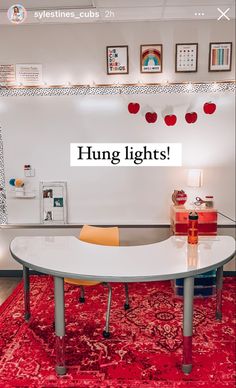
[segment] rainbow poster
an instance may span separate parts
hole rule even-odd
[[[142,73],[153,73],[162,72],[162,47],[161,43],[156,45],[141,45],[140,50],[140,65],[141,69],[140,69]]]
[[[230,42],[228,43],[210,43],[209,67],[209,71],[230,71],[231,67],[231,59],[232,43]]]

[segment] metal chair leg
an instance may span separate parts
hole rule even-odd
[[[106,320],[105,330],[103,332],[103,337],[105,338],[109,338],[110,336],[109,328],[110,314],[111,307],[112,295],[112,288],[110,284],[108,283],[103,284],[106,285],[108,288],[108,301],[107,305]]]
[[[125,291],[125,300],[124,309],[127,310],[130,308],[129,301],[129,294],[128,287],[128,283],[124,283]]]
[[[80,286],[80,290],[81,290],[79,299],[80,303],[85,303],[85,296],[84,287],[82,286]]]

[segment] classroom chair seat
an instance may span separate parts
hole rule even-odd
[[[79,238],[82,241],[89,243],[100,245],[115,246],[119,246],[119,231],[118,227],[96,227],[88,225],[84,225],[80,233]],[[106,315],[106,319],[105,328],[103,332],[103,338],[110,338],[109,326],[111,305],[112,299],[112,286],[108,283],[104,283],[96,281],[90,281],[77,279],[65,278],[64,280],[65,282],[74,285],[79,286],[81,290],[79,301],[84,304],[85,300],[85,294],[84,287],[97,285],[101,283],[108,287],[108,298]],[[126,310],[130,308],[129,302],[128,285],[127,283],[124,283],[125,291],[125,298],[124,309]]]

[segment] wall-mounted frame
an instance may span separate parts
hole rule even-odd
[[[187,72],[185,73],[193,72],[197,72],[198,66],[198,43],[177,43],[175,47],[175,71],[176,73],[181,72]]]
[[[211,42],[209,46],[209,72],[224,71],[231,71],[232,57],[232,42]]]
[[[40,182],[40,219],[41,223],[46,224],[67,224],[67,187],[66,182]]]
[[[119,74],[128,74],[129,72],[129,61],[128,50],[128,46],[122,45],[124,46],[107,46],[106,49],[107,70],[107,75]]]
[[[140,48],[140,72],[143,73],[161,73],[163,70],[163,48],[162,44],[147,44],[145,45],[141,45]]]

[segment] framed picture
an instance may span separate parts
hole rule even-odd
[[[175,72],[197,72],[198,64],[198,43],[184,43],[178,44],[177,42],[175,52]]]
[[[162,44],[149,44],[147,45],[141,45],[140,48],[140,69],[141,73],[161,73],[163,68],[163,49]]]
[[[46,224],[67,224],[67,201],[66,203],[67,197],[66,182],[40,182],[40,205],[41,209],[40,213],[41,223]]]
[[[232,42],[221,42],[219,43],[215,42],[211,42],[209,46],[209,71],[231,71],[232,55]]]
[[[107,46],[106,48],[107,64],[107,73],[108,75],[119,74],[128,74],[129,70],[128,57],[128,46]]]

